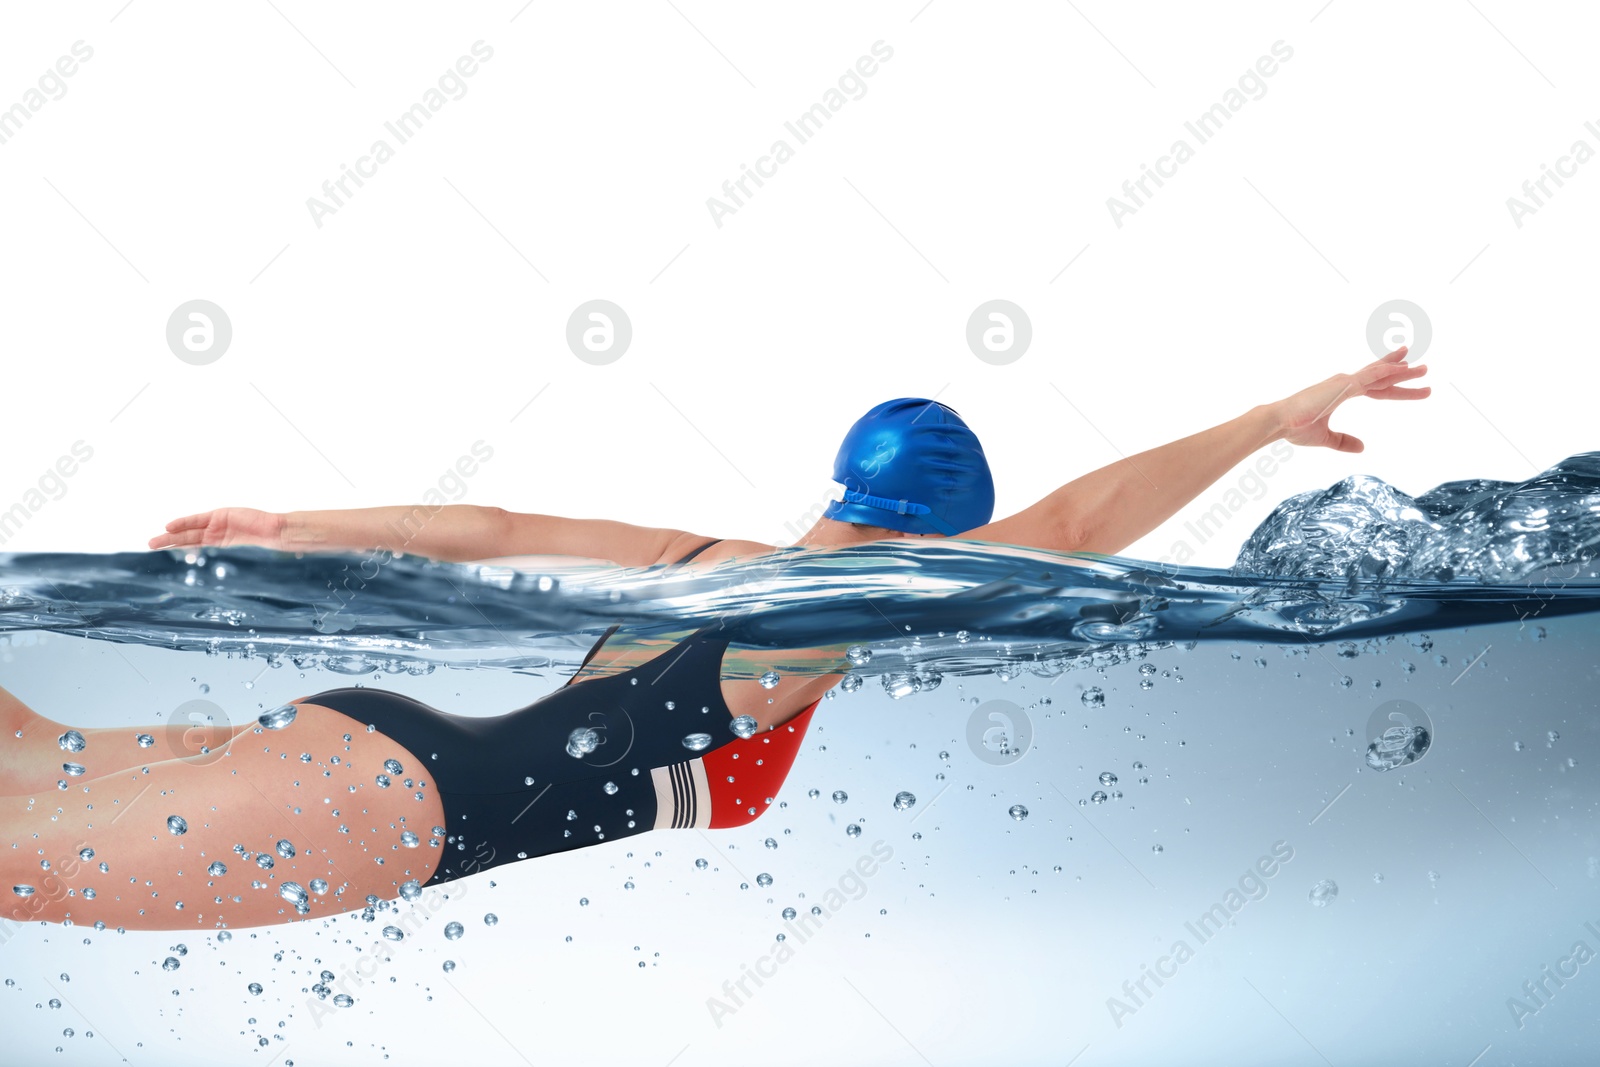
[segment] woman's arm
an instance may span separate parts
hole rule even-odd
[[[1426,367],[1404,364],[1404,346],[1352,374],[1339,374],[1278,402],[1257,407],[1221,425],[1117,461],[1062,486],[1024,511],[961,535],[966,538],[1027,545],[1059,551],[1116,554],[1155,529],[1249,455],[1275,440],[1358,453],[1365,447],[1358,439],[1328,428],[1328,418],[1343,401],[1359,395],[1383,399],[1424,399],[1429,388],[1400,388],[1397,383],[1426,374]]]
[[[222,508],[168,522],[165,533],[150,539],[149,548],[255,545],[292,552],[385,550],[392,554],[412,554],[449,563],[522,555],[565,555],[608,560],[622,566],[651,566],[673,551],[679,554],[707,539],[679,530],[643,527],[609,520],[589,520],[509,512],[501,508],[470,505],[415,505],[275,513],[246,508]]]

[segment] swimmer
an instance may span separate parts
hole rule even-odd
[[[147,929],[245,928],[346,912],[508,863],[656,830],[740,826],[762,816],[790,769],[818,702],[849,670],[842,646],[794,652],[815,669],[771,690],[728,666],[738,656],[714,623],[675,641],[626,641],[608,629],[568,683],[526,707],[493,717],[451,715],[377,686],[299,695],[255,722],[187,732],[184,754],[153,760],[136,727],[69,731],[0,689],[0,843],[0,915],[16,920]],[[1399,385],[1427,370],[1405,364],[1403,347],[1351,374],[1341,374],[1192,436],[1125,458],[1071,481],[1016,514],[993,521],[994,485],[979,439],[950,406],[916,397],[878,403],[851,426],[836,457],[833,477],[845,487],[797,544],[832,548],[903,537],[971,539],[1066,553],[1116,554],[1151,531],[1251,454],[1274,441],[1360,453],[1362,441],[1329,428],[1329,415],[1350,398],[1421,399],[1430,390]],[[465,505],[276,513],[228,507],[175,520],[148,543],[151,549],[256,545],[289,552],[387,550],[460,563],[533,554],[583,556],[627,567],[699,567],[773,553],[774,545],[604,520],[580,520]]]

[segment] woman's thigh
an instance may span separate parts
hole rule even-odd
[[[407,880],[427,881],[438,864],[443,841],[432,832],[445,824],[441,801],[420,760],[396,741],[326,707],[301,701],[292,722],[279,729],[252,728],[235,736],[223,754],[171,760],[72,782],[69,790],[0,799],[0,838],[13,844],[0,855],[4,915],[17,920],[96,922],[133,929],[184,929],[265,925],[360,909],[371,895],[390,900]],[[33,894],[17,895],[12,886],[33,886]],[[295,908],[303,892],[306,911]]]

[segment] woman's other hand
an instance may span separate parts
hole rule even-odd
[[[148,547],[152,549],[175,547],[207,546],[222,548],[249,545],[278,549],[283,549],[284,515],[247,508],[218,509],[173,520],[166,525],[165,532],[150,539]]]
[[[1330,416],[1344,401],[1360,395],[1384,400],[1418,400],[1430,395],[1430,387],[1402,388],[1398,383],[1425,375],[1426,365],[1411,366],[1403,361],[1408,347],[1402,346],[1353,373],[1335,375],[1272,405],[1281,430],[1280,437],[1292,444],[1317,447],[1329,447],[1339,451],[1355,453],[1363,451],[1364,443],[1354,436],[1330,429],[1328,422]]]

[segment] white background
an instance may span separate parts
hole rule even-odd
[[[1303,449],[1194,561],[1222,566],[1277,499],[1359,472],[1416,493],[1454,477],[1522,478],[1595,444],[1583,403],[1592,390],[1590,241],[1600,166],[1584,167],[1519,229],[1505,201],[1560,156],[1599,114],[1582,7],[1485,3],[1144,5],[813,4],[792,8],[708,3],[435,7],[135,3],[11,8],[0,42],[0,104],[13,104],[79,39],[95,53],[0,149],[6,380],[0,506],[12,505],[80,438],[94,457],[3,546],[6,550],[137,550],[172,517],[228,504],[287,510],[414,502],[479,438],[495,450],[460,500],[786,543],[790,524],[826,495],[838,437],[867,406],[896,395],[936,396],[962,413],[986,443],[1004,516],[1095,466],[1202,428],[1371,359],[1363,334],[1371,311],[1394,297],[1417,302],[1432,318],[1431,400],[1409,405],[1351,402],[1333,424],[1368,441],[1360,457]],[[358,157],[480,38],[494,58],[319,229],[305,203]],[[625,307],[635,330],[630,350],[605,367],[579,361],[563,342],[568,315],[597,296]],[[1016,301],[1032,318],[1032,347],[1009,366],[980,362],[964,343],[968,315],[993,297]],[[217,302],[233,322],[232,347],[207,367],[181,363],[164,343],[168,315],[196,297]],[[894,56],[803,146],[783,130],[880,39]],[[1294,54],[1207,144],[1183,130],[1281,39]],[[1105,202],[1182,136],[1196,155],[1119,229]],[[782,136],[796,154],[719,229],[705,203]],[[1127,554],[1156,559],[1238,478],[1235,474]]]
[[[1351,402],[1333,424],[1368,441],[1363,456],[1301,450],[1194,560],[1222,566],[1282,497],[1366,472],[1416,494],[1450,478],[1523,478],[1593,446],[1592,248],[1600,162],[1585,166],[1519,229],[1505,203],[1600,120],[1592,17],[1583,6],[1474,3],[926,4],[511,3],[474,6],[110,3],[8,8],[0,35],[0,108],[16,102],[79,39],[95,54],[0,150],[5,377],[0,509],[18,501],[81,438],[95,454],[2,550],[138,550],[171,517],[226,504],[285,510],[416,502],[480,438],[495,449],[460,500],[775,541],[826,493],[837,439],[862,410],[894,395],[934,396],[960,410],[986,443],[1004,516],[1095,466],[1198,430],[1370,359],[1365,323],[1380,303],[1407,298],[1432,318],[1431,399],[1414,405]],[[686,881],[699,839],[624,842],[506,871],[501,940],[467,943],[459,984],[514,1039],[498,1044],[439,982],[431,956],[398,996],[363,999],[391,1026],[310,1031],[294,980],[280,972],[259,1031],[295,1012],[301,1062],[398,1062],[420,1042],[498,1064],[562,1048],[660,1063],[691,1041],[696,1062],[924,1062],[967,1062],[996,1034],[1108,1027],[1099,1000],[1150,953],[1089,923],[1054,941],[1031,940],[1029,922],[1098,912],[1059,889],[1034,913],[967,909],[952,884],[1024,899],[1011,839],[995,831],[984,862],[946,844],[944,881],[924,890],[924,865],[900,869],[831,943],[728,1030],[713,1033],[697,1005],[768,943],[772,909],[723,919],[751,895]],[[837,716],[833,749],[792,781],[798,831],[838,852],[819,865],[781,851],[780,890],[820,884],[855,858],[827,811],[797,809],[804,789],[847,780],[933,792],[927,758],[955,728],[919,707],[922,746],[885,775],[850,765],[894,720]],[[239,985],[267,942],[291,946],[303,976],[325,935],[298,926],[234,941],[216,1015],[192,998],[105,1027],[151,1037],[145,1056],[234,1056],[249,1043]],[[481,38],[495,56],[320,229],[305,206]],[[735,215],[714,223],[705,205],[881,39],[895,55]],[[578,360],[563,337],[572,309],[595,297],[620,303],[633,320],[633,346],[605,367]],[[972,309],[995,297],[1021,304],[1033,322],[1032,348],[1005,367],[979,361],[964,341]],[[172,310],[195,298],[216,301],[232,319],[232,347],[206,367],[179,361],[164,339]],[[1457,1061],[1506,1030],[1499,1001],[1552,953],[1528,939],[1476,995]],[[1164,936],[1271,842],[1252,826],[1224,846],[1143,936]],[[1202,978],[1169,998],[1136,1040],[1180,1041],[1239,1006]],[[1281,39],[1295,52],[1212,141],[1197,147],[1184,130]],[[1196,156],[1119,229],[1105,202],[1182,136]],[[1057,832],[1025,856],[1034,870],[1074,862],[1097,893],[1125,893],[1113,856],[1068,853]],[[915,1037],[904,1045],[835,980],[859,967],[880,900],[891,905],[864,988]],[[34,934],[34,957],[125,976],[135,965],[56,931]],[[114,943],[146,974],[125,1010],[168,999],[152,975],[170,935],[131,935]],[[1127,554],[1156,559],[1239,478],[1236,471]],[[1394,1028],[1394,1015],[1318,1021],[1316,1038],[1350,1027]],[[765,860],[760,823],[736,837],[741,868]],[[439,992],[421,1033],[406,1032],[418,985]],[[1096,1037],[1097,1057],[1139,1059],[1145,1046]],[[973,819],[1000,819],[995,782],[972,800]],[[636,942],[667,961],[633,985]],[[1313,1059],[1282,1030],[1262,1055]],[[1321,1001],[1314,982],[1286,1010],[1303,1023]],[[906,903],[937,889],[949,910],[929,917]],[[183,981],[203,984],[213,956],[197,953]],[[1065,972],[1082,988],[1066,1009],[1055,984]],[[71,684],[105,675],[88,651]],[[648,882],[641,865],[653,847],[668,852]],[[1259,800],[1242,791],[1231,811],[1259,815]],[[1420,956],[1414,985],[1442,990]],[[1053,829],[1042,800],[1027,833]],[[118,993],[79,979],[107,1007]],[[568,931],[586,955],[564,961]]]

